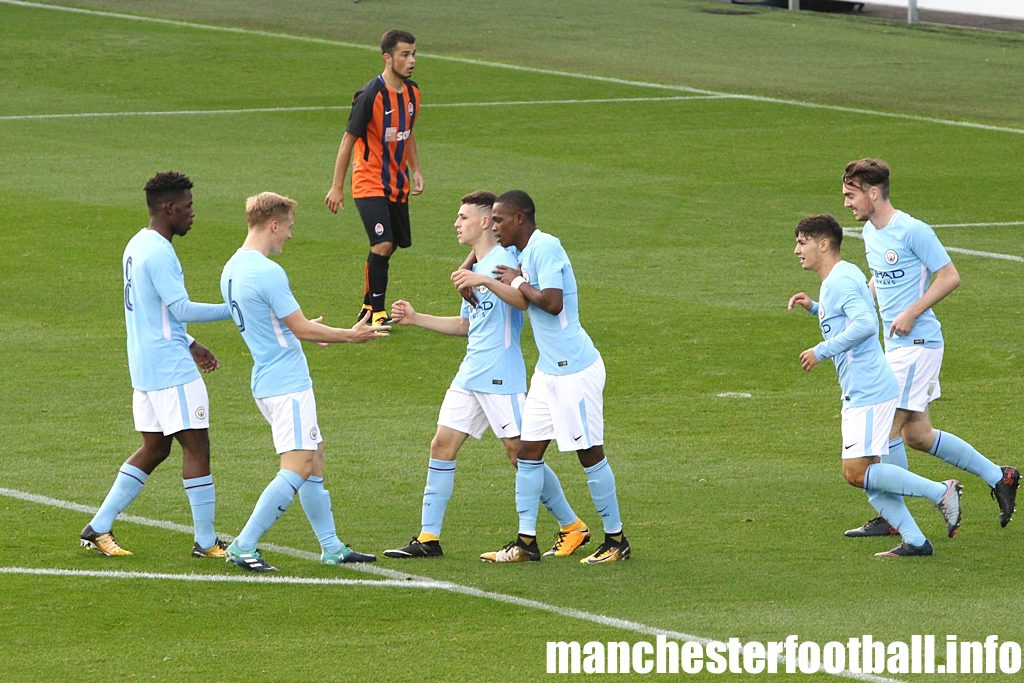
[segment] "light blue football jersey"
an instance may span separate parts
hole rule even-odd
[[[520,344],[520,339],[524,321],[524,312],[505,303],[487,287],[479,286],[475,292],[479,303],[473,307],[467,301],[462,301],[461,316],[469,320],[467,352],[454,379],[455,384],[467,390],[489,393],[504,394],[524,393],[526,389],[526,372]],[[508,250],[496,246],[479,262],[473,265],[473,271],[491,275],[496,266],[501,265],[517,268],[516,257]]]
[[[921,345],[931,348],[941,348],[944,344],[940,324],[932,309],[928,309],[918,317],[909,335],[889,337],[888,332],[895,317],[921,298],[929,286],[934,273],[952,261],[930,226],[898,210],[887,226],[879,230],[869,221],[864,225],[863,232],[868,265],[871,271],[883,324],[884,341],[887,349],[915,345]]]
[[[532,235],[521,255],[521,270],[524,278],[533,286],[541,290],[551,288],[563,290],[563,307],[558,315],[552,315],[531,303],[528,308],[534,337],[539,353],[537,369],[550,375],[567,375],[582,371],[598,360],[599,352],[579,321],[577,284],[571,264],[566,253],[558,239],[537,229]]]
[[[312,387],[308,365],[300,342],[282,320],[301,308],[291,292],[286,273],[281,266],[258,251],[240,248],[225,265],[221,278],[222,295],[231,309],[232,317],[251,353],[254,363],[251,378],[251,387],[254,398],[266,398],[305,390]]]
[[[898,394],[897,381],[885,357],[878,339],[879,320],[865,276],[855,265],[846,261],[839,261],[822,283],[818,302],[812,305],[811,312],[817,314],[824,340],[813,349],[819,361],[830,357],[835,364],[844,404],[853,407],[877,404],[896,398]]]
[[[177,319],[167,307],[176,302],[188,298],[181,265],[170,241],[151,228],[142,228],[128,243],[122,256],[122,269],[129,369],[133,388],[143,391],[153,391],[187,383],[199,378],[200,374],[190,353],[185,324]]]

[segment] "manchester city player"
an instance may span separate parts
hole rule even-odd
[[[326,344],[341,342],[360,343],[387,336],[389,327],[369,328],[365,315],[352,329],[333,328],[306,318],[292,293],[285,270],[268,256],[280,254],[291,235],[295,216],[295,200],[267,191],[246,200],[248,232],[245,242],[223,268],[220,289],[254,361],[250,386],[258,407],[271,426],[275,448],[280,457],[280,470],[262,493],[248,522],[226,550],[227,560],[252,572],[273,572],[277,569],[264,561],[256,543],[291,504],[296,493],[321,546],[321,560],[327,564],[375,561],[375,556],[358,553],[341,542],[336,533],[330,496],[324,485],[323,473],[324,453],[310,374],[300,340]]]
[[[185,287],[182,269],[171,240],[186,235],[192,227],[194,212],[190,178],[178,172],[157,173],[144,185],[150,222],[129,241],[123,253],[122,269],[129,369],[134,392],[133,407],[135,426],[142,435],[143,445],[122,465],[114,483],[95,516],[80,534],[80,545],[107,556],[132,555],[115,541],[112,531],[113,520],[138,496],[152,471],[169,456],[173,440],[180,442],[183,453],[183,482],[191,506],[194,525],[193,556],[201,558],[224,558],[224,547],[214,533],[215,490],[210,468],[209,403],[206,388],[197,367],[207,373],[220,368],[215,354],[187,334],[185,323],[224,320],[230,317],[226,304],[191,303]]]
[[[960,278],[956,268],[930,226],[894,208],[889,199],[889,169],[885,162],[873,159],[861,159],[847,164],[843,177],[844,204],[858,221],[866,221],[863,231],[871,282],[882,318],[886,357],[897,378],[899,395],[888,461],[907,468],[906,445],[937,457],[984,480],[998,503],[1000,524],[1004,527],[1012,520],[1020,475],[1015,467],[995,465],[968,443],[954,434],[932,428],[928,405],[941,395],[939,381],[944,345],[941,326],[931,308],[959,286]],[[847,536],[887,535],[891,527],[883,518],[875,518],[861,527],[846,531]]]
[[[614,475],[603,450],[603,392],[606,374],[602,358],[579,321],[577,284],[570,261],[558,239],[536,228],[534,202],[526,192],[514,189],[496,198],[491,217],[500,245],[517,247],[521,255],[521,267],[496,266],[497,279],[483,278],[463,269],[452,275],[456,287],[485,285],[505,302],[528,311],[539,356],[524,407],[521,440],[517,455],[516,502],[519,519],[519,537],[498,551],[482,554],[481,559],[491,562],[519,562],[540,560],[536,539],[538,504],[544,485],[544,453],[551,440],[556,439],[559,451],[575,451],[586,473],[592,500],[603,521],[605,538],[594,552],[580,561],[587,565],[630,559],[631,547],[622,530]]]
[[[892,464],[881,463],[881,458],[888,454],[888,439],[899,394],[895,376],[886,362],[877,338],[878,318],[865,278],[857,267],[841,259],[842,228],[830,214],[806,217],[797,224],[795,253],[804,269],[816,271],[822,280],[818,302],[802,292],[790,297],[788,308],[799,305],[818,317],[824,341],[800,353],[801,368],[809,372],[823,360],[832,358],[838,374],[842,401],[843,475],[849,484],[865,489],[870,502],[884,519],[888,519],[901,535],[903,542],[892,550],[875,554],[881,557],[929,556],[934,550],[906,508],[902,496],[926,497],[937,505],[945,520],[949,537],[954,537],[960,524],[960,498],[963,487],[955,480],[933,482]]]
[[[512,464],[516,463],[526,382],[525,368],[520,345],[523,317],[522,311],[507,304],[485,287],[478,286],[475,304],[463,302],[459,316],[439,317],[417,312],[409,302],[400,300],[393,304],[391,317],[396,324],[416,326],[443,334],[468,337],[467,352],[440,408],[437,431],[431,443],[426,484],[422,500],[420,533],[405,546],[383,551],[387,558],[441,557],[440,534],[444,515],[453,491],[457,453],[469,435],[479,440],[488,426],[501,441]],[[471,246],[475,259],[471,268],[485,278],[498,266],[514,267],[518,264],[512,253],[499,246],[490,225],[494,193],[478,191],[462,197],[454,226],[459,244]],[[568,556],[590,539],[589,529],[569,505],[556,474],[545,464],[543,468],[544,485],[540,500],[560,523],[554,546],[544,555]]]

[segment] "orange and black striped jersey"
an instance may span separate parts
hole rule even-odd
[[[357,137],[353,155],[352,198],[384,197],[393,202],[406,202],[410,191],[410,182],[406,161],[408,142],[421,107],[419,86],[411,80],[405,80],[403,91],[399,93],[389,88],[379,74],[355,93],[346,131]]]

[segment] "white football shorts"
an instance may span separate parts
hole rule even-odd
[[[205,384],[200,377],[188,383],[154,391],[133,390],[133,412],[136,431],[141,432],[160,432],[168,436],[184,430],[209,428],[209,401]]]
[[[543,441],[555,439],[559,450],[564,452],[584,450],[603,443],[603,392],[606,376],[603,359],[599,357],[594,363],[580,372],[563,376],[550,375],[538,370],[534,372],[524,406],[521,440],[526,441]]]
[[[927,412],[929,403],[941,396],[939,377],[943,356],[943,348],[934,349],[921,346],[898,347],[886,352],[886,358],[897,379],[900,393],[897,408],[917,412]]]
[[[262,414],[271,426],[275,450],[279,454],[295,450],[305,450],[314,451],[323,440],[318,426],[315,399],[312,387],[303,391],[263,398],[254,399]]]
[[[875,456],[882,457],[887,456],[889,452],[888,444],[897,405],[897,398],[881,403],[856,407],[844,407],[842,411],[842,436],[843,442],[842,459],[850,459]]]
[[[473,391],[462,388],[453,383],[446,392],[438,415],[438,425],[452,429],[480,440],[488,426],[499,439],[519,437],[521,428],[523,407],[525,397],[524,393],[510,394],[496,394]]]

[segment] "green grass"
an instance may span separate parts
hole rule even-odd
[[[829,366],[804,376],[796,359],[819,335],[812,319],[784,310],[791,293],[819,288],[791,254],[793,226],[803,214],[830,211],[852,226],[839,197],[839,173],[848,159],[877,154],[893,163],[895,204],[933,223],[1020,221],[1018,180],[1024,173],[1024,101],[1016,77],[1024,65],[1020,35],[903,26],[853,17],[760,10],[741,16],[713,15],[714,2],[564,3],[293,2],[285,14],[271,2],[92,2],[71,5],[356,43],[355,47],[0,5],[0,116],[342,105],[380,66],[372,46],[383,29],[399,22],[416,32],[421,53],[416,75],[427,104],[417,132],[427,187],[411,204],[414,246],[393,259],[391,293],[430,313],[454,313],[459,303],[446,278],[463,256],[451,226],[458,197],[470,189],[523,187],[537,200],[539,224],[566,244],[580,284],[582,319],[607,362],[606,442],[635,559],[600,569],[549,560],[530,567],[482,566],[476,556],[509,540],[515,530],[512,472],[494,438],[465,444],[444,532],[445,560],[380,567],[675,631],[713,638],[840,640],[864,633],[894,641],[919,633],[1024,641],[1014,569],[1024,557],[1018,523],[1001,530],[984,484],[965,474],[965,524],[955,542],[941,538],[939,515],[921,500],[908,503],[938,552],[930,561],[883,562],[871,557],[889,541],[848,541],[838,533],[872,515],[867,503],[840,478],[837,386]],[[196,228],[176,245],[193,301],[217,301],[219,269],[242,241],[244,197],[262,190],[282,191],[300,201],[295,235],[281,259],[306,314],[347,325],[357,305],[367,244],[353,206],[336,218],[322,207],[346,111],[0,120],[0,345],[5,363],[0,486],[92,506],[101,503],[119,463],[136,448],[124,346],[119,259],[126,240],[146,221],[141,186],[156,170],[182,169],[196,182]],[[320,679],[327,677],[414,680],[532,680],[543,673],[546,640],[638,640],[646,636],[553,613],[448,591],[350,586],[269,586],[4,574],[0,621],[11,680],[107,679],[112,666],[135,678]],[[386,342],[308,350],[327,453],[327,476],[342,537],[371,552],[403,543],[417,528],[426,457],[439,403],[465,349],[460,341],[400,328]],[[953,253],[964,285],[937,308],[947,337],[942,399],[933,410],[934,423],[963,436],[997,461],[1014,460],[1020,439],[1023,264]],[[268,430],[248,395],[250,360],[232,325],[217,322],[189,330],[218,354],[224,367],[209,378],[219,531],[237,533],[276,466]],[[117,536],[137,554],[122,561],[100,560],[74,546],[87,514],[0,496],[3,566],[230,574],[229,568],[190,560],[186,534],[120,521]],[[674,96],[681,86],[1010,127],[1018,133],[742,99],[448,107],[439,104]],[[127,513],[187,525],[190,518],[174,454]],[[947,246],[1024,256],[1024,236],[1019,227],[938,228]],[[549,456],[579,514],[597,525],[585,481],[573,456]],[[291,512],[266,535],[266,542],[310,552],[317,546],[301,513]],[[369,578],[320,566],[304,555],[269,554],[286,576]],[[626,79],[619,84],[442,59],[453,56]],[[915,453],[913,468],[931,479],[954,476],[949,467]],[[846,257],[863,266],[862,243],[850,238]],[[718,397],[721,392],[750,392],[750,399]]]

